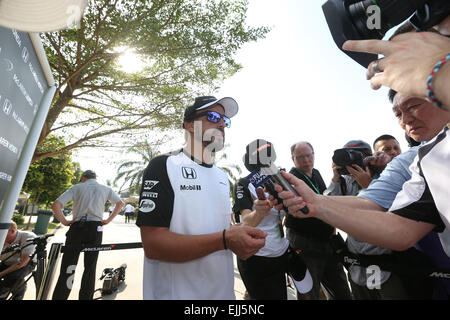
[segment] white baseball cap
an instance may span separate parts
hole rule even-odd
[[[0,26],[26,32],[46,32],[55,31],[75,26],[81,19],[89,0],[0,0]]]

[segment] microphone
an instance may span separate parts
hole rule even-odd
[[[247,177],[256,188],[259,186],[263,186],[267,189],[269,193],[277,199],[279,204],[283,202],[278,196],[278,192],[275,191],[274,185],[278,184],[282,186],[284,190],[293,192],[297,197],[299,195],[286,179],[282,175],[279,169],[275,166],[274,162],[276,159],[275,149],[271,143],[262,139],[257,139],[246,146],[246,152],[243,159],[245,167],[252,173]],[[310,212],[306,206],[301,209],[302,213],[307,214]],[[288,213],[288,209],[283,205],[284,210]]]

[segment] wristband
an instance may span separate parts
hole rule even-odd
[[[226,243],[225,235],[226,229],[224,229],[222,235],[223,242],[224,248],[224,250],[227,250],[228,249]]]
[[[439,61],[434,67],[432,71],[427,80],[427,94],[432,103],[438,107],[441,108],[443,107],[442,103],[438,100],[433,91],[432,84],[432,82],[435,76],[440,69],[446,62],[450,60],[450,53],[449,53]]]

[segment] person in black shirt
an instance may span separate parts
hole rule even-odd
[[[313,287],[311,291],[305,294],[296,293],[299,300],[318,300],[320,296],[320,283],[324,286],[332,299],[347,300],[352,299],[352,295],[349,288],[342,264],[337,262],[334,257],[334,253],[329,240],[336,230],[333,227],[315,218],[300,219],[288,214],[286,220],[287,237],[291,246],[297,250],[301,250],[303,259],[309,270],[313,279]],[[323,194],[326,187],[319,171],[314,168],[314,151],[312,145],[307,142],[301,142],[294,144],[291,148],[291,155],[295,166],[289,172],[302,180],[313,190],[319,194]]]

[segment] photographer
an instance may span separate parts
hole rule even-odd
[[[6,237],[3,250],[16,245],[21,250],[15,250],[5,253],[0,256],[1,263],[0,264],[0,291],[2,296],[6,297],[9,292],[17,281],[24,278],[32,272],[36,264],[36,258],[30,259],[35,250],[36,245],[30,245],[26,240],[34,238],[37,236],[32,232],[17,230],[17,224],[13,221],[12,221]],[[22,300],[26,290],[26,283],[14,295],[13,300]]]
[[[361,140],[351,140],[344,145],[343,149],[336,150],[333,159],[332,167],[333,171],[333,177],[330,184],[323,194],[326,195],[357,195],[361,189],[364,189],[368,187],[373,178],[378,176],[379,172],[372,167],[372,171],[367,164],[365,169],[362,168],[364,159],[373,155],[369,144]],[[354,160],[350,165],[346,159],[354,159],[359,158],[359,166]],[[344,164],[344,166],[339,166],[334,162],[338,162]],[[384,158],[383,163],[388,162]]]

